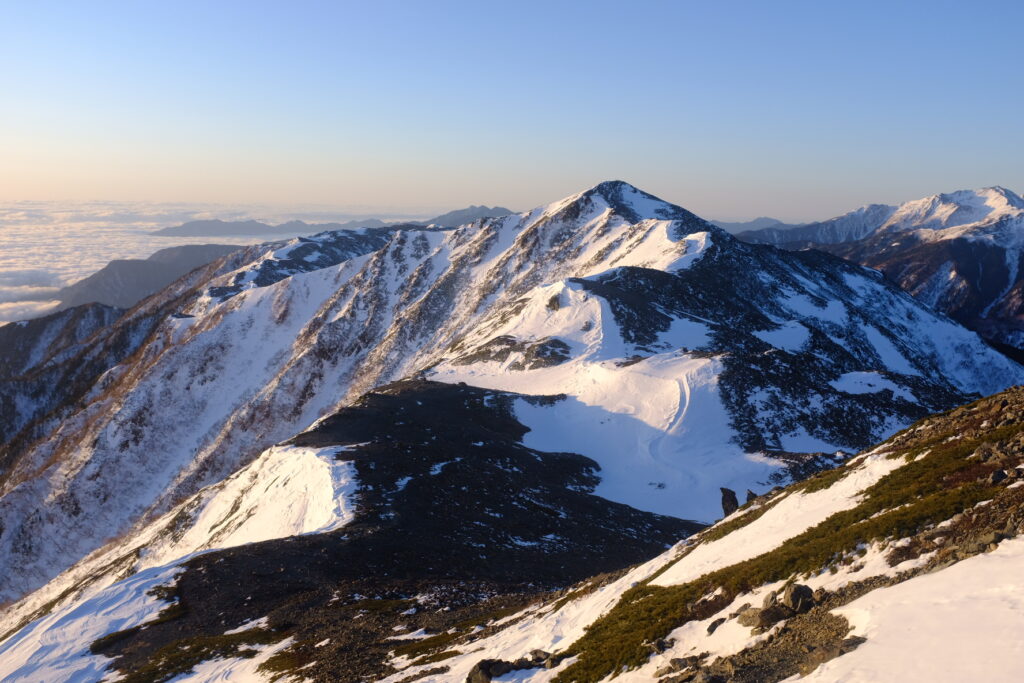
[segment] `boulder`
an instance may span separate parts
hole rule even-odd
[[[778,622],[793,616],[794,611],[785,606],[780,604],[776,604],[766,608],[750,608],[741,613],[737,618],[737,622],[741,625],[746,627],[766,629]]]
[[[467,676],[466,683],[489,683],[493,678],[498,677],[515,670],[515,664],[501,660],[489,659],[484,659],[475,664]]]
[[[737,617],[737,621],[741,626],[750,627],[755,627],[759,626],[761,609],[755,608],[747,608],[740,613]]]
[[[780,603],[794,612],[799,613],[809,610],[814,604],[813,592],[807,585],[793,583],[787,586],[781,596]]]
[[[746,610],[751,607],[750,603],[744,603],[735,611],[729,614],[727,618],[735,618]]]

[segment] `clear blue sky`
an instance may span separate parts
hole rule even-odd
[[[610,178],[622,178],[709,217],[732,218],[769,214],[786,219],[823,218],[871,201],[896,202],[941,191],[998,184],[1024,192],[1023,2],[710,1],[692,2],[383,2],[74,1],[0,0],[0,199],[105,199],[313,204],[410,210],[488,203],[524,209]]]

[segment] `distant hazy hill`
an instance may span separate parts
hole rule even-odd
[[[95,302],[119,308],[130,308],[142,299],[162,289],[175,280],[194,269],[239,248],[231,245],[206,244],[178,246],[159,250],[146,259],[114,260],[92,275],[60,290],[55,297],[61,301],[61,309]]]
[[[785,230],[799,226],[801,224],[789,224],[770,217],[759,217],[749,221],[735,222],[720,221],[716,220],[710,221],[715,225],[729,232],[734,234],[748,231],[770,229],[777,230]]]
[[[183,224],[158,230],[152,234],[164,236],[248,236],[295,234],[309,234],[327,231],[379,227],[387,225],[384,221],[374,218],[337,223],[309,224],[299,220],[290,221],[276,226],[254,220],[242,221],[225,221],[218,219],[190,221]]]
[[[389,223],[376,218],[356,220],[341,223],[337,222],[312,224],[299,220],[294,220],[278,225],[271,225],[254,220],[242,221],[225,221],[217,219],[192,221],[179,225],[159,230],[152,234],[166,236],[249,236],[299,234],[306,235],[330,231],[417,225],[436,225],[442,227],[456,227],[483,218],[499,217],[511,214],[511,210],[501,207],[473,206],[449,212],[424,221],[405,221]]]

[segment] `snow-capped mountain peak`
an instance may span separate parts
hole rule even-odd
[[[1024,199],[1011,191],[1001,187],[995,186],[974,190],[961,190],[950,193],[943,193],[904,203],[898,207],[894,214],[880,229],[887,231],[896,231],[920,229],[938,230],[983,222],[988,223],[1006,216],[1017,216],[1024,213]]]
[[[588,189],[548,205],[542,208],[543,215],[552,218],[571,218],[583,215],[588,212],[606,210],[629,223],[637,223],[644,220],[666,220],[699,221],[701,230],[712,226],[681,207],[665,201],[622,180],[612,180],[602,182]]]
[[[1024,325],[1020,320],[1024,266],[1024,198],[1005,187],[995,186],[936,194],[893,207],[881,205],[866,207],[833,219],[788,230],[762,229],[739,234],[743,241],[774,245],[788,249],[819,249],[878,270],[923,302],[936,308],[997,344],[1024,350]]]

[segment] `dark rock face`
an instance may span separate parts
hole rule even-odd
[[[886,278],[928,305],[936,308],[980,335],[1018,362],[1024,358],[1024,253],[995,239],[972,239],[970,235],[939,240],[923,239],[912,232],[876,231],[891,214],[893,207],[880,207],[867,217],[859,230],[847,231],[828,230],[828,222],[811,224],[791,230],[760,230],[739,234],[739,239],[751,242],[773,244],[788,250],[821,250],[881,271]],[[1006,216],[986,230],[1012,232],[1013,216]]]
[[[507,335],[502,335],[490,340],[473,351],[452,361],[456,365],[467,365],[485,361],[504,362],[514,354],[521,354],[519,358],[509,365],[508,369],[512,371],[529,370],[557,365],[570,360],[570,347],[564,342],[556,338],[547,337],[533,342],[521,341]]]
[[[997,243],[962,238],[932,242],[922,241],[912,235],[902,236],[895,240],[892,235],[878,235],[858,242],[834,245],[815,245],[815,247],[879,270],[890,280],[919,299],[941,311],[990,340],[1018,348],[1024,347],[1024,254],[1009,251]]]
[[[650,557],[702,525],[643,512],[593,496],[597,464],[577,454],[536,452],[519,441],[526,431],[509,409],[515,399],[554,400],[415,380],[385,386],[326,419],[290,442],[305,447],[349,446],[337,457],[354,462],[359,479],[357,518],[337,532],[295,537],[208,553],[191,560],[177,584],[176,595],[188,608],[180,618],[146,628],[104,648],[122,672],[143,666],[158,648],[204,633],[224,633],[226,620],[233,624],[268,615],[273,628],[284,629],[302,643],[295,656],[318,662],[302,674],[317,680],[353,681],[381,675],[396,622],[443,633],[457,622],[482,611],[480,604],[519,605],[549,589],[565,586],[597,572],[619,569]],[[404,603],[387,614],[374,612],[376,621],[354,620],[352,608],[362,597],[373,596]],[[408,613],[416,595],[440,595],[431,608]],[[544,666],[532,653],[518,668]],[[494,675],[494,666],[481,664],[477,676]],[[313,652],[312,644],[328,638],[332,643]]]
[[[734,512],[739,508],[739,503],[735,491],[724,487],[720,488],[722,495],[722,507],[724,516],[728,516]]]

